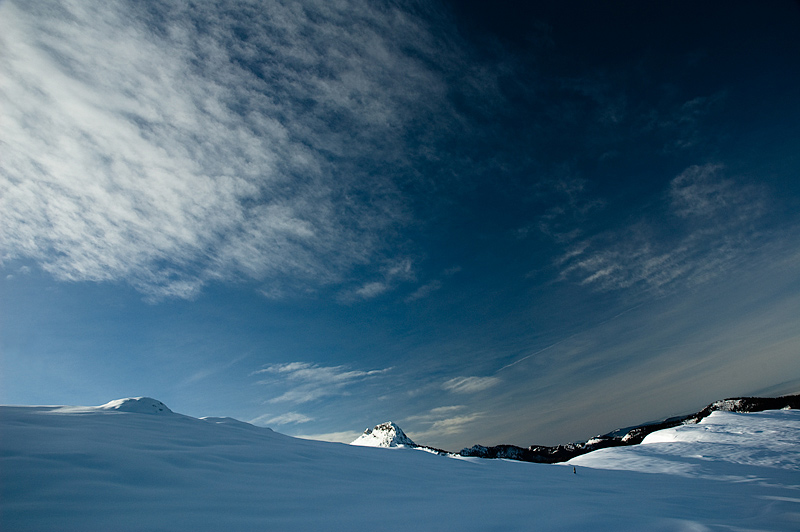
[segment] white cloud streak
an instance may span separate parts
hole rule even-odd
[[[375,297],[387,291],[389,287],[386,283],[382,282],[370,282],[365,284],[355,291],[355,295],[361,298],[366,299],[370,299]]]
[[[355,440],[361,433],[357,431],[337,431],[339,432],[334,432],[314,434],[295,434],[294,437],[298,438],[321,441],[335,442],[348,444]]]
[[[725,178],[720,175],[725,171],[721,164],[692,165],[671,181],[669,191],[672,211],[677,216],[687,219],[706,219],[715,223],[728,222],[748,222],[760,216],[766,208],[764,193],[756,187],[737,184],[734,180]]]
[[[743,184],[724,176],[724,167],[717,164],[693,165],[671,180],[663,199],[667,216],[658,223],[643,217],[626,227],[609,231],[573,242],[554,262],[559,267],[561,279],[571,279],[603,291],[636,287],[647,290],[664,291],[678,285],[691,286],[708,281],[734,265],[752,248],[758,234],[757,223],[766,211],[767,196],[764,190],[755,185]],[[666,234],[663,223],[671,224]]]
[[[435,280],[421,286],[416,290],[406,297],[405,301],[408,303],[411,302],[428,297],[430,295],[437,290],[441,289],[442,285],[441,281]]]
[[[375,298],[393,289],[398,282],[405,281],[413,281],[415,278],[415,273],[412,261],[406,258],[392,260],[382,267],[383,279],[364,283],[357,288],[342,292],[339,299],[343,302],[352,302],[358,300],[366,300]]]
[[[442,384],[442,389],[455,393],[474,393],[482,391],[497,385],[501,380],[496,377],[478,377],[474,376],[466,377],[463,376],[450,379]]]
[[[466,433],[473,423],[483,417],[482,413],[458,413],[467,408],[463,405],[454,405],[434,408],[422,414],[406,417],[403,423],[407,422],[426,427],[423,431],[414,431],[413,437],[418,438],[417,443],[426,444],[432,439]]]
[[[271,365],[256,371],[251,375],[272,376],[276,377],[261,380],[258,384],[279,385],[289,386],[291,388],[280,395],[269,400],[270,403],[280,403],[285,402],[297,404],[305,403],[329,396],[347,393],[345,389],[365,380],[388,373],[392,368],[365,371],[357,370],[350,370],[343,366],[328,367],[304,362],[293,362],[283,364]]]
[[[430,410],[424,414],[407,417],[406,420],[411,421],[422,421],[433,422],[444,416],[449,415],[464,409],[465,405],[451,405],[447,406],[437,407]]]
[[[208,282],[244,278],[265,282],[264,292],[277,297],[301,285],[337,282],[349,268],[374,262],[388,244],[393,229],[409,218],[393,182],[393,174],[409,162],[402,135],[432,117],[434,108],[447,110],[445,83],[435,64],[451,58],[422,21],[397,9],[350,3],[311,2],[303,4],[228,2],[198,5],[60,1],[4,2],[0,7],[0,136],[0,262],[31,258],[57,279],[75,281],[125,281],[152,298],[195,296]],[[372,162],[368,177],[358,162],[366,158]]]
[[[293,412],[290,412],[275,416],[270,414],[266,414],[258,417],[250,421],[251,424],[262,426],[297,424],[305,423],[313,421],[314,419],[301,413]]]

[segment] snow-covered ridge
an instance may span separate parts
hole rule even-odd
[[[103,410],[112,410],[122,412],[154,414],[172,414],[173,412],[162,402],[149,397],[137,397],[133,398],[126,398],[111,401],[96,408]]]
[[[723,475],[730,480],[738,478],[743,482],[757,481],[756,477],[743,473],[753,467],[800,472],[800,451],[795,438],[800,431],[800,412],[792,410],[773,410],[751,413],[740,413],[721,409],[714,411],[697,423],[687,424],[652,432],[638,446],[601,449],[575,458],[566,463],[573,465],[596,468],[635,471],[646,473],[661,473],[708,478],[718,478]],[[724,462],[724,466],[709,467],[708,461]]]
[[[162,531],[187,530],[198,532],[269,530],[360,530],[372,516],[379,515],[382,531],[439,531],[444,523],[458,531],[592,530],[597,532],[627,530],[756,530],[774,532],[797,529],[797,481],[800,470],[800,410],[777,410],[753,414],[716,411],[697,423],[651,433],[642,445],[594,451],[565,466],[470,458],[449,458],[422,452],[377,452],[362,447],[296,439],[227,418],[200,419],[168,412],[152,399],[136,398],[93,407],[0,406],[0,530]]]
[[[149,397],[130,397],[110,401],[102,405],[96,406],[38,406],[29,408],[35,408],[42,413],[64,414],[115,413],[129,413],[179,416],[175,413],[162,402]]]
[[[393,448],[398,447],[407,447],[414,448],[418,447],[402,430],[402,429],[393,422],[390,421],[376,425],[373,429],[368,428],[355,440],[350,445],[373,447]]]
[[[463,456],[486,458],[500,458],[541,463],[556,463],[568,461],[578,456],[605,448],[641,444],[650,433],[682,425],[698,423],[715,412],[756,412],[789,408],[800,409],[800,395],[789,395],[776,398],[742,397],[716,401],[695,414],[670,418],[659,422],[645,424],[618,430],[592,438],[587,441],[554,446],[545,446],[533,445],[526,448],[510,445],[485,446],[477,445],[461,450],[459,454]]]

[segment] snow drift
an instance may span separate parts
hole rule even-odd
[[[443,456],[401,448],[392,450],[301,440],[226,418],[197,419],[172,412],[156,400],[140,398],[94,407],[0,407],[0,529],[20,531],[301,530],[356,530],[376,526],[383,530],[646,530],[796,530],[800,521],[800,450],[800,413],[791,409],[753,414],[717,412],[698,423],[650,434],[643,445],[610,449],[584,455],[566,466]]]

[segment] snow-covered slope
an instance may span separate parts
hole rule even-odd
[[[134,398],[128,398],[111,401],[96,408],[103,410],[113,410],[121,412],[156,414],[170,414],[174,413],[164,403],[148,397],[138,397]]]
[[[394,423],[390,421],[376,425],[373,429],[367,429],[356,439],[350,445],[373,447],[393,448],[396,447],[417,447],[417,445],[403,432],[401,428]]]
[[[800,516],[799,411],[780,411],[751,414],[716,413],[700,424],[652,434],[644,445],[599,451],[576,459],[577,475],[570,466],[449,457],[301,440],[226,418],[198,419],[154,408],[147,400],[113,402],[131,407],[0,407],[0,530],[118,531],[189,530],[197,531],[302,530],[359,530],[379,523],[380,530],[591,530],[595,531],[672,530],[797,530]]]
[[[780,410],[746,414],[721,411],[714,412],[696,424],[690,424],[655,432],[647,436],[639,446],[603,449],[571,459],[568,464],[594,468],[670,474],[692,477],[714,478],[720,475],[728,479],[739,478],[743,480],[770,477],[776,471],[792,471],[796,482],[800,482],[800,412],[793,410]]]
[[[526,448],[513,445],[497,445],[489,447],[477,445],[460,450],[460,455],[469,457],[492,458],[502,458],[539,463],[554,463],[565,462],[583,454],[607,448],[640,444],[650,434],[656,431],[697,423],[717,411],[730,412],[757,412],[787,408],[800,409],[800,395],[788,395],[779,397],[743,397],[726,399],[714,402],[694,414],[685,415],[615,430],[608,434],[596,436],[585,442],[577,442],[554,446],[532,445]]]

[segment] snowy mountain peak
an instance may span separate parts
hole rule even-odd
[[[394,423],[390,421],[377,425],[371,429],[366,429],[366,431],[350,444],[353,445],[375,447],[417,447],[417,445],[403,432],[401,428]]]
[[[174,413],[164,403],[149,397],[136,397],[113,400],[97,408],[104,410],[112,410],[122,412],[153,414],[170,414]]]

